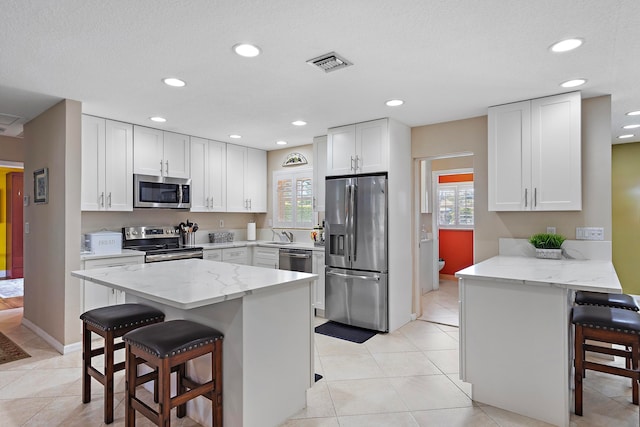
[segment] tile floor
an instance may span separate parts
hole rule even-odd
[[[545,424],[496,408],[475,403],[470,398],[469,385],[458,381],[458,328],[417,320],[390,334],[378,335],[361,345],[316,334],[316,372],[325,376],[308,391],[308,407],[287,421],[283,426],[348,426],[541,426]],[[0,365],[0,425],[4,427],[25,426],[102,426],[102,388],[94,382],[92,403],[81,404],[81,352],[61,355],[21,324],[22,308],[0,311],[0,330],[31,354],[31,358]],[[638,426],[638,407],[631,404],[629,381],[593,372],[587,375],[585,391],[585,417],[571,416],[572,426]],[[114,427],[124,426],[124,406],[123,401],[124,373],[116,373],[116,402]],[[187,418],[180,420],[174,418],[171,426],[188,427],[198,425]],[[136,425],[144,427],[152,425],[143,419]]]
[[[458,282],[455,280],[441,280],[439,284],[439,290],[428,292],[422,295],[422,302],[423,312],[420,318],[422,320],[453,326],[459,326],[458,309],[459,311],[458,300]]]

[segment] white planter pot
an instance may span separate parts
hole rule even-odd
[[[536,258],[547,259],[561,259],[562,257],[562,249],[540,249],[536,248]]]

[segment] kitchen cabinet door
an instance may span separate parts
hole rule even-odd
[[[190,156],[191,154],[191,210],[193,212],[204,212],[208,211],[209,192],[208,183],[209,174],[208,161],[208,141],[204,139],[193,137],[191,141]]]
[[[163,176],[164,168],[163,154],[164,150],[164,138],[163,131],[156,129],[138,126],[134,126],[134,173],[156,176]]]
[[[581,98],[578,92],[531,100],[532,118],[531,169],[534,195],[532,206],[533,210],[556,211],[581,210]]]
[[[81,186],[81,210],[86,211],[133,211],[133,129],[132,125],[91,116],[82,115],[82,163]]]
[[[488,114],[488,126],[489,130],[488,139],[488,183],[489,189],[488,198],[489,211],[518,211],[525,210],[530,208],[529,198],[531,190],[531,163],[530,159],[531,141],[531,105],[529,100],[490,108]]]
[[[354,173],[355,152],[356,140],[356,129],[355,125],[348,125],[335,128],[329,129],[327,137],[327,156],[326,154],[327,168],[326,175],[330,176],[345,175]]]
[[[314,212],[325,212],[325,180],[327,168],[327,135],[323,136],[315,137],[313,141],[313,194],[314,192],[313,208]]]
[[[105,145],[105,168],[104,166],[105,177],[104,181],[105,185],[106,202],[105,205],[107,210],[114,211],[133,211],[133,126],[129,124],[110,120],[106,120],[105,127],[106,138]]]
[[[203,249],[203,259],[208,260],[221,262],[222,260],[222,250],[220,249]]]
[[[246,176],[245,181],[245,197],[248,201],[248,211],[253,212],[267,212],[267,160],[266,151],[257,149],[247,148],[247,165],[245,169]]]
[[[163,154],[164,170],[163,174],[168,177],[183,178],[187,179],[190,178],[190,136],[171,132],[164,132]]]
[[[227,189],[226,184],[226,179],[227,163],[226,154],[227,144],[222,142],[214,141],[209,141],[208,148],[208,168],[209,178],[208,176],[209,190],[208,195],[209,199],[207,202],[209,211],[223,212],[226,211],[227,198],[226,193]]]
[[[388,171],[389,148],[388,135],[388,123],[387,119],[381,119],[372,121],[356,124],[356,143],[355,160],[357,173],[371,173]]]
[[[95,308],[124,303],[124,292],[119,291],[105,286],[99,285],[89,281],[83,280],[81,300],[82,306],[81,313]],[[129,265],[140,264],[144,263],[144,255],[139,256],[106,258],[100,259],[85,260],[83,264],[82,268],[87,270],[107,267]]]
[[[260,246],[255,246],[253,249],[253,266],[274,269],[279,269],[279,248],[268,248]]]
[[[245,172],[247,153],[246,147],[242,147],[230,144],[228,144],[226,156],[227,162],[226,186],[227,190],[227,212],[246,212],[247,208],[246,200],[244,192],[245,184]]]
[[[314,284],[314,302],[313,304],[315,309],[324,310],[325,308],[325,255],[324,251],[313,251],[312,273],[319,275]]]
[[[248,252],[246,247],[239,247],[235,248],[226,248],[222,249],[222,261],[230,263],[246,265],[250,265],[248,257]]]

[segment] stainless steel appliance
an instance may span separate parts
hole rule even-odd
[[[291,248],[280,248],[279,253],[279,269],[284,270],[294,271],[308,273],[312,273],[312,251],[310,250]]]
[[[134,208],[149,208],[188,209],[191,207],[190,196],[190,190],[191,180],[187,179],[173,178],[135,174],[134,177]]]
[[[387,174],[326,178],[325,255],[326,262],[325,275],[325,317],[336,322],[381,331],[388,331],[388,299],[387,224]]]
[[[146,226],[137,226],[135,227],[126,227],[122,229],[123,241],[123,248],[137,250],[145,252],[145,262],[147,263],[176,260],[180,259],[203,258],[203,247],[180,246],[180,231],[178,227]]]

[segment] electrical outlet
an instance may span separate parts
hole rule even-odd
[[[576,240],[604,240],[604,227],[576,227]]]
[[[222,228],[224,227],[224,221],[225,220],[221,219],[219,221],[219,227]]]
[[[550,227],[552,226],[548,227],[547,228],[547,234],[556,234],[556,227]]]

